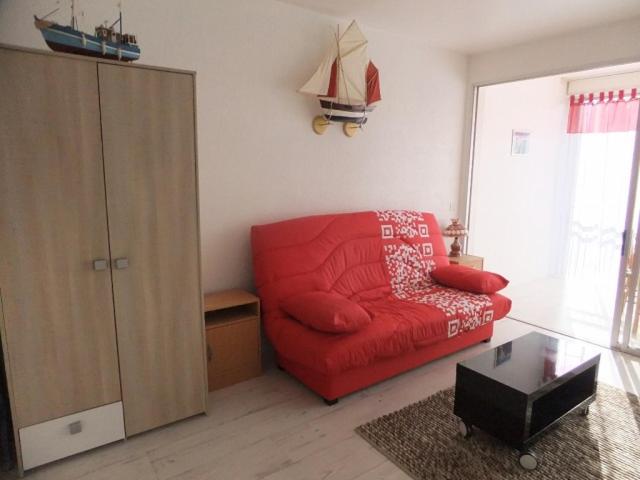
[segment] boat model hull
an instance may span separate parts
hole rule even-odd
[[[52,50],[61,52],[78,54],[90,56],[130,62],[139,59],[140,55],[140,49],[135,45],[117,43],[101,39],[95,36],[74,29],[68,26],[64,26],[42,20],[36,19],[35,24],[40,31],[46,43]]]
[[[324,117],[329,121],[333,121],[347,123],[353,123],[359,125],[363,125],[368,121],[367,114],[374,110],[375,106],[357,105],[351,105],[340,103],[325,99],[320,99],[320,103],[323,110]]]

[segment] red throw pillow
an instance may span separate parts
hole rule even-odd
[[[319,291],[315,291],[299,294],[285,300],[281,305],[282,309],[301,323],[319,331],[331,333],[345,333],[357,331],[371,323],[371,317],[361,306],[341,295]]]
[[[437,282],[442,285],[474,293],[491,294],[495,293],[504,288],[508,285],[509,281],[500,275],[495,273],[475,269],[470,267],[459,265],[450,265],[438,267],[430,273],[431,277]]]

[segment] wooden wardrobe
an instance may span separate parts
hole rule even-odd
[[[194,74],[72,56],[0,46],[0,293],[0,330],[20,469],[27,469],[206,411],[206,381],[201,292],[195,130]]]

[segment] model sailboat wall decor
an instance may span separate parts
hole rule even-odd
[[[123,33],[122,8],[121,2],[118,4],[120,10],[118,19],[110,26],[106,23],[95,27],[95,34],[91,34],[80,31],[76,15],[75,1],[71,0],[71,16],[70,25],[62,25],[46,19],[58,11],[58,8],[41,18],[34,15],[35,28],[39,29],[47,45],[54,51],[64,52],[124,61],[133,61],[140,58],[140,50],[135,35]],[[114,28],[119,25],[118,31]]]
[[[314,131],[318,134],[324,133],[331,122],[342,122],[345,134],[352,136],[368,121],[367,116],[381,99],[379,76],[378,70],[368,56],[367,48],[368,42],[354,20],[342,35],[338,32],[331,48],[314,74],[299,92],[318,96],[324,115],[315,117],[313,124]]]

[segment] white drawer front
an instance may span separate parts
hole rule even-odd
[[[115,441],[125,438],[122,403],[117,402],[63,417],[20,429],[19,432],[23,464],[25,470]]]

